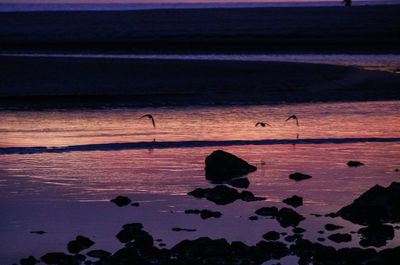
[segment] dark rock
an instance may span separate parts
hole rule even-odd
[[[305,218],[293,210],[288,208],[283,208],[279,210],[277,217],[278,222],[279,222],[282,227],[294,226],[294,227],[298,225],[301,221],[305,219]]]
[[[298,227],[294,228],[292,231],[294,232],[292,233],[299,234],[304,233],[306,230],[302,228]]]
[[[160,243],[159,246],[162,247],[166,246],[166,244],[164,243]]]
[[[385,245],[387,240],[392,240],[394,237],[394,230],[392,226],[388,225],[378,224],[374,224],[376,225],[370,225],[370,226],[359,229],[358,232],[362,237],[362,240],[360,241],[360,245],[364,247],[374,246],[375,247],[381,247]]]
[[[144,226],[140,223],[129,223],[131,224],[126,224],[123,226],[123,230],[120,231],[116,236],[119,240],[119,241],[123,243],[127,243],[133,240],[135,240],[134,245],[139,248],[148,248],[153,246],[154,241],[151,235],[147,232],[142,230]]]
[[[249,180],[247,179],[249,178],[237,178],[232,180],[228,183],[232,186],[238,188],[248,188],[250,184]]]
[[[319,230],[318,232],[319,234],[323,234],[326,233],[322,230]]]
[[[290,251],[283,242],[272,242],[260,241],[260,242],[256,244],[257,249],[258,249],[260,254],[259,254],[262,258],[264,260],[275,259],[279,259],[286,256],[290,254]]]
[[[310,214],[311,215],[317,217],[322,217],[322,215],[320,214],[312,214],[314,213]]]
[[[86,255],[93,258],[105,258],[111,256],[111,253],[103,250],[93,250],[89,251]]]
[[[74,256],[68,255],[64,253],[58,252],[54,252],[52,253],[48,253],[43,256],[40,258],[44,263],[48,264],[67,265],[79,265],[80,263]]]
[[[289,242],[293,242],[297,240],[302,238],[302,235],[300,234],[296,234],[294,235],[290,235],[284,238],[285,241]]]
[[[313,178],[309,175],[307,175],[297,172],[292,174],[291,175],[290,173],[289,178],[294,180],[297,181],[303,180],[306,179]]]
[[[364,165],[362,162],[356,161],[351,161],[347,162],[347,165],[350,167],[358,167]]]
[[[202,212],[200,210],[196,209],[187,209],[189,210],[185,210],[185,214],[199,214]]]
[[[221,150],[217,150],[207,157],[205,161],[206,179],[213,181],[222,181],[238,177],[254,171],[258,168],[249,164],[245,161],[243,159],[239,158],[234,155],[227,152]]]
[[[325,238],[320,237],[318,238],[316,239],[321,242],[325,241]]]
[[[219,185],[213,188],[202,189],[198,188],[193,191],[188,193],[188,194],[193,196],[197,198],[203,198],[203,197],[219,205],[225,205],[233,202],[238,199],[242,199],[240,194],[236,189],[230,188],[224,185]]]
[[[229,257],[231,253],[230,246],[225,239],[219,239],[213,240],[206,237],[202,237],[195,240],[184,240],[174,246],[171,250],[172,255],[173,255],[179,259],[185,260],[190,259],[202,260],[207,259],[214,260],[217,258],[224,259]]]
[[[338,214],[336,213],[329,213],[324,216],[326,217],[335,218],[341,215]]]
[[[278,232],[274,231],[272,231],[265,233],[262,237],[266,240],[278,240],[280,238],[280,234]]]
[[[265,200],[267,198],[263,197],[255,197],[253,193],[249,191],[242,191],[240,194],[240,198],[244,201],[248,202],[255,201]]]
[[[291,197],[283,200],[283,202],[291,206],[295,207],[295,208],[300,206],[303,205],[303,201],[302,197],[300,197],[295,195]]]
[[[80,235],[76,237],[76,239],[69,242],[67,248],[70,253],[78,253],[83,250],[88,248],[95,244],[93,241],[86,237]]]
[[[342,218],[361,225],[369,225],[384,222],[400,222],[400,183],[394,181],[390,186],[386,188],[376,185],[364,193],[351,204],[342,208],[337,212]]]
[[[193,229],[181,228],[175,227],[171,229],[173,230],[172,231],[178,232],[182,231],[191,232],[195,232],[196,230],[197,229]]]
[[[23,265],[35,265],[35,264],[40,262],[39,260],[35,260],[37,259],[32,256],[27,257],[29,258],[24,258],[20,260],[20,264]]]
[[[340,226],[332,224],[326,224],[325,227],[326,230],[330,231],[339,230],[337,229],[342,229],[343,227],[344,226]]]
[[[131,203],[131,201],[128,197],[122,196],[117,196],[117,197],[111,200],[110,201],[114,203],[119,207],[125,206]]]
[[[252,221],[258,220],[258,216],[250,216],[248,219]]]
[[[399,169],[396,169],[393,171],[398,172],[399,172]]]
[[[133,202],[135,203],[131,203],[131,206],[135,207],[139,207],[140,204],[137,202]]]
[[[352,238],[350,234],[346,234],[336,233],[337,234],[333,234],[328,237],[328,239],[337,243],[348,242],[349,242],[353,239]]]
[[[41,231],[32,231],[29,233],[37,234],[41,235],[46,233],[47,232],[43,231],[39,230]]]
[[[202,219],[207,219],[212,217],[216,218],[220,218],[222,216],[221,212],[216,211],[212,211],[205,209],[201,211],[200,215]]]
[[[276,207],[263,207],[255,211],[256,214],[262,216],[269,216],[276,217],[278,213],[278,208]]]

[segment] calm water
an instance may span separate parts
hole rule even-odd
[[[386,71],[400,74],[400,55],[396,54],[339,54],[243,54],[235,55],[213,54],[195,54],[197,55],[171,54],[166,55],[160,54],[148,55],[132,54],[59,54],[29,53],[4,53],[0,55],[24,57],[36,57],[81,58],[101,58],[140,59],[158,59],[197,60],[223,60],[227,61],[231,60],[238,61],[255,61],[278,62],[316,63],[317,64],[327,64],[356,67],[360,69]]]
[[[114,238],[124,223],[141,222],[155,238],[162,238],[169,248],[181,240],[205,236],[238,240],[253,244],[261,240],[264,233],[273,230],[291,233],[291,229],[280,228],[276,220],[262,219],[254,222],[247,219],[255,210],[264,206],[284,207],[282,200],[293,195],[303,196],[305,204],[295,210],[308,218],[299,225],[307,230],[305,238],[315,241],[326,222],[346,226],[341,232],[357,231],[359,227],[339,218],[313,217],[311,213],[325,214],[339,209],[376,184],[387,186],[394,181],[400,181],[400,173],[394,170],[400,166],[400,102],[382,102],[280,105],[276,106],[160,108],[59,111],[0,111],[0,206],[3,216],[0,220],[1,250],[0,264],[10,264],[30,255],[40,256],[51,251],[66,251],[67,242],[79,234],[91,237],[97,244],[91,249],[115,250],[123,246]],[[266,201],[248,203],[239,201],[227,206],[218,206],[211,202],[190,197],[185,194],[197,187],[212,187],[204,178],[204,160],[207,155],[219,148],[235,154],[258,167],[257,171],[248,176],[251,183],[248,189],[258,196],[268,197]],[[64,153],[36,152],[29,154],[7,154],[8,147],[63,147],[72,145],[79,147]],[[183,214],[185,209],[215,209],[224,213],[220,219],[201,220],[199,216]],[[117,207],[107,201],[118,195],[125,195],[140,203],[140,207]],[[210,141],[201,147],[162,148],[158,143],[194,141]],[[97,146],[106,143],[120,143],[128,146],[125,150],[88,151],[88,145]],[[273,140],[272,144],[217,146],[229,140],[250,140],[254,141]],[[312,175],[312,179],[296,183],[287,177],[296,171]],[[337,247],[358,246],[359,237],[354,233],[352,242],[339,245],[328,240],[324,243]],[[171,227],[196,228],[194,233],[171,233]],[[350,160],[362,161],[366,166],[350,169],[345,163]],[[310,139],[306,144],[287,144],[277,141],[281,139],[295,140]],[[400,233],[397,229],[396,236],[386,247],[400,246]],[[150,119],[138,119],[146,113],[152,113],[156,121],[156,128],[152,127]],[[331,144],[329,139],[357,139],[351,143]],[[131,142],[149,142],[148,148],[128,147]],[[292,120],[284,122],[292,113],[298,116],[300,127]],[[272,127],[254,127],[257,121],[268,122]],[[295,264],[296,258],[287,258],[281,264]],[[381,142],[362,142],[367,138],[379,138]],[[34,230],[45,230],[45,235],[30,234]],[[312,139],[326,139],[318,145]],[[327,237],[331,232],[326,232],[322,237]]]

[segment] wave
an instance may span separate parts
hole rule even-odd
[[[115,143],[98,144],[78,145],[74,145],[62,147],[10,147],[0,148],[0,155],[19,154],[59,153],[71,152],[110,151],[130,150],[141,149],[156,149],[179,148],[211,147],[224,146],[264,145],[315,144],[335,144],[358,143],[366,143],[370,142],[375,143],[396,142],[400,142],[400,138],[318,138],[314,139],[279,139],[251,140],[237,140],[215,141],[171,141],[159,142],[155,141],[151,142],[137,142]]]

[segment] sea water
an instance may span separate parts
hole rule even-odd
[[[84,110],[4,111],[0,112],[0,206],[1,264],[12,264],[32,254],[37,258],[49,252],[66,251],[67,243],[80,234],[91,238],[96,244],[90,249],[104,249],[112,252],[122,247],[115,237],[125,223],[139,222],[157,239],[162,239],[168,249],[183,239],[194,239],[204,235],[213,238],[225,238],[229,241],[239,240],[251,245],[260,241],[264,233],[274,230],[291,234],[291,228],[281,228],[276,220],[263,218],[253,222],[248,219],[259,208],[266,206],[289,207],[281,201],[294,195],[302,196],[305,204],[295,210],[307,218],[299,225],[307,230],[304,237],[315,242],[318,237],[327,238],[332,232],[319,233],[328,222],[344,226],[340,233],[357,231],[360,227],[340,218],[316,217],[312,214],[325,214],[339,210],[376,184],[387,186],[394,181],[400,181],[400,138],[400,101],[389,102],[325,103],[261,106],[241,106]],[[238,201],[225,206],[217,205],[204,199],[196,199],[186,194],[198,187],[205,188],[215,186],[204,178],[204,159],[216,149],[228,151],[258,167],[257,171],[248,175],[250,182],[249,190],[257,196],[266,197],[265,201],[251,202]],[[222,218],[202,220],[199,216],[184,214],[187,209],[208,209],[222,212]],[[118,195],[124,195],[139,203],[139,207],[128,206],[120,208],[108,201]],[[337,244],[327,239],[323,244],[339,247],[359,246],[359,235],[352,234],[353,242]],[[295,171],[311,175],[312,179],[296,182],[287,177]],[[397,229],[395,237],[385,247],[400,246],[400,233]],[[358,160],[366,165],[351,169],[345,164],[350,160]],[[195,232],[172,232],[171,227],[196,229]],[[149,117],[140,118],[146,114],[152,114],[155,120],[155,129]],[[293,113],[298,117],[299,127],[293,119],[286,121]],[[296,259],[287,259],[282,264],[294,264]],[[43,235],[29,233],[38,230],[46,231]],[[271,126],[255,126],[257,122],[267,123]]]

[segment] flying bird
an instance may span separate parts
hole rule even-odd
[[[263,122],[257,122],[255,125],[256,128],[259,124],[261,127],[265,127],[266,125],[272,127],[270,124]]]
[[[140,119],[141,119],[145,117],[146,117],[152,120],[153,127],[155,128],[156,126],[155,125],[155,121],[152,115],[150,114],[145,114],[147,115],[143,115]]]
[[[295,119],[296,121],[297,126],[299,126],[298,117],[297,119],[296,115],[292,115],[286,119],[286,122],[291,119]]]

